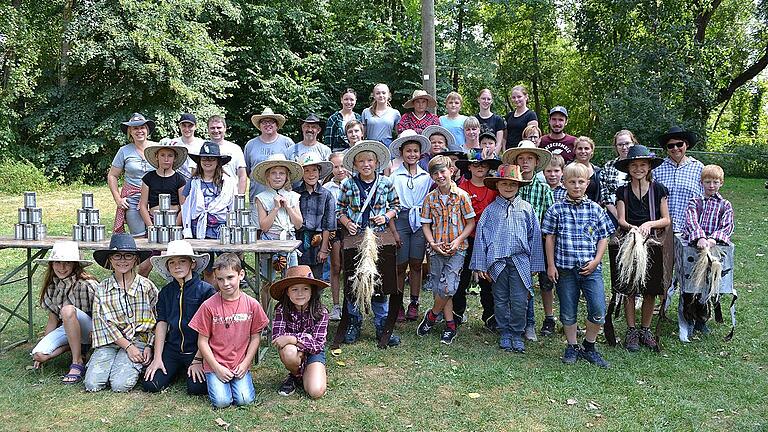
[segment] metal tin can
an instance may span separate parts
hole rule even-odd
[[[238,217],[236,212],[230,212],[228,213],[227,214],[227,218],[226,225],[231,228],[237,226],[238,221]]]
[[[36,207],[34,208],[28,208],[28,217],[29,223],[35,224],[39,224],[42,223],[42,208]]]
[[[165,218],[164,225],[168,227],[173,227],[177,226],[177,217],[178,211],[176,210],[170,210],[166,212],[165,213]]]
[[[24,195],[24,207],[28,208],[32,208],[36,207],[36,192],[25,192]]]
[[[157,226],[163,226],[165,221],[165,212],[160,210],[155,210],[152,215],[152,219],[156,227]]]
[[[87,192],[83,192],[82,195],[82,208],[85,209],[92,209],[94,206],[94,198],[93,193]]]
[[[77,212],[77,223],[80,225],[84,225],[88,224],[88,212],[90,212],[86,209],[78,209]]]
[[[105,237],[105,226],[103,225],[94,225],[90,228],[92,228],[93,241],[96,242],[100,242],[104,241]]]
[[[35,224],[35,230],[34,234],[35,240],[42,240],[46,238],[47,234],[47,226],[44,224]]]
[[[87,212],[87,216],[88,224],[93,225],[99,225],[100,223],[100,213],[99,209],[88,209]]]
[[[244,237],[245,243],[253,244],[256,243],[257,239],[258,230],[257,227],[253,226],[249,226],[243,229],[245,229]]]
[[[243,242],[243,228],[241,227],[235,227],[231,229],[232,234],[231,238],[232,242],[232,244],[242,244]]]
[[[157,230],[157,237],[158,243],[163,244],[167,244],[169,241],[169,235],[170,235],[169,231],[167,227],[158,227]]]
[[[251,224],[250,217],[251,212],[248,210],[242,210],[238,211],[238,225],[241,227],[246,227],[250,225]]]
[[[220,235],[219,239],[219,243],[222,244],[229,244],[230,240],[231,230],[229,226],[224,225],[220,227],[219,234]]]
[[[93,231],[90,226],[84,225],[86,226],[82,226],[82,240],[85,242],[94,242]]]
[[[21,224],[25,224],[29,223],[29,220],[27,208],[18,208],[18,223]]]
[[[245,202],[246,204],[245,195],[243,194],[236,194],[235,196],[234,205],[234,209],[235,211],[240,210],[245,210],[246,208]]]
[[[14,227],[14,238],[17,240],[23,240],[24,238],[24,224],[15,224]]]
[[[158,243],[157,227],[153,226],[149,226],[151,227],[147,227],[147,238],[149,243]]]
[[[158,195],[159,199],[159,210],[165,211],[170,210],[171,206],[171,198],[170,194],[160,194]]]
[[[72,240],[75,241],[82,241],[82,229],[80,225],[73,225],[72,230]]]
[[[169,228],[170,234],[169,236],[170,240],[183,240],[183,228],[180,226],[176,226]]]
[[[23,237],[24,240],[34,240],[35,226],[32,224],[23,224],[24,228]]]

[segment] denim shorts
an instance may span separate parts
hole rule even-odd
[[[580,295],[583,291],[587,306],[587,320],[593,323],[602,325],[605,321],[606,303],[601,269],[596,270],[588,276],[581,276],[578,269],[568,269],[558,268],[559,278],[557,285],[557,292],[560,304],[560,321],[566,326],[575,324],[577,320],[578,306]]]
[[[457,251],[454,255],[448,256],[442,255],[435,252],[430,252],[430,268],[432,291],[435,295],[444,298],[452,297],[456,294],[460,280],[460,276],[463,266],[466,251]]]
[[[415,232],[413,232],[408,218],[409,212],[406,210],[400,212],[395,220],[395,224],[402,243],[401,247],[397,251],[397,264],[403,264],[412,259],[417,260],[423,260],[426,249],[426,241],[424,235],[423,230],[419,229]]]
[[[324,349],[323,351],[315,354],[308,354],[306,358],[305,365],[309,365],[309,364],[317,362],[321,363],[325,365],[326,363],[326,353]]]

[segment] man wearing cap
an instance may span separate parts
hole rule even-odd
[[[195,137],[196,125],[196,117],[190,113],[182,113],[177,123],[181,134],[181,136],[173,139],[172,142],[176,145],[181,145],[186,147],[188,154],[197,154],[203,144],[203,140],[199,137]],[[187,158],[184,164],[181,165],[177,171],[187,180],[191,180],[191,172],[197,166],[191,158]]]
[[[303,140],[295,144],[289,149],[288,158],[295,161],[299,161],[307,153],[314,153],[318,155],[322,161],[327,161],[331,153],[331,149],[318,141],[318,137],[322,130],[320,117],[311,112],[302,122],[301,127]]]
[[[550,133],[540,138],[539,147],[543,148],[554,154],[562,156],[566,164],[572,162],[575,156],[574,147],[576,137],[565,133],[564,130],[568,122],[568,113],[566,108],[562,106],[556,106],[549,111],[549,119]]]
[[[268,159],[271,155],[278,154],[282,154],[289,160],[293,160],[289,155],[289,150],[295,144],[292,140],[286,136],[277,132],[284,125],[286,120],[283,115],[274,113],[271,108],[265,107],[261,114],[256,114],[251,117],[251,121],[254,126],[260,130],[260,135],[251,139],[246,143],[244,152],[247,172],[252,173],[256,165]],[[257,195],[266,189],[266,186],[255,181],[251,181],[249,187],[249,198],[251,203],[255,205]]]
[[[230,162],[222,167],[225,173],[238,181],[238,194],[244,194],[247,180],[246,163],[244,158],[243,151],[238,145],[224,139],[227,127],[225,119],[219,115],[214,115],[209,118],[207,123],[209,139],[219,145],[220,154],[232,157]]]

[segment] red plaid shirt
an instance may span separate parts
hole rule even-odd
[[[433,125],[440,125],[439,117],[429,112],[424,113],[426,114],[419,120],[412,111],[407,113],[403,114],[396,126],[396,130],[398,135],[402,133],[405,130],[411,129],[420,134],[426,127]]]

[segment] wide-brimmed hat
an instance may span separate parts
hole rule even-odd
[[[429,141],[432,135],[438,134],[444,136],[446,140],[446,144],[447,150],[458,150],[461,148],[457,146],[455,138],[451,132],[446,128],[442,126],[436,125],[430,125],[423,130],[421,134],[425,136]]]
[[[501,159],[492,158],[484,159],[482,155],[483,149],[481,148],[472,148],[468,154],[468,159],[460,159],[455,162],[456,167],[462,170],[466,170],[471,164],[476,163],[487,163],[490,167],[491,170],[496,170],[502,163]]]
[[[427,92],[423,90],[414,90],[411,98],[403,104],[403,108],[413,108],[413,102],[417,99],[424,98],[422,99],[427,99],[428,103],[428,107],[433,108],[437,106],[436,100]]]
[[[184,123],[190,123],[196,125],[197,121],[195,115],[194,115],[190,113],[182,113],[177,121],[177,124]]]
[[[185,240],[176,240],[168,242],[166,251],[159,256],[151,256],[150,261],[155,271],[159,273],[167,280],[174,279],[167,267],[168,260],[173,257],[187,257],[194,260],[195,265],[192,271],[199,274],[204,269],[208,266],[210,258],[209,254],[195,254],[191,244]]]
[[[517,156],[522,153],[534,153],[538,158],[538,162],[535,171],[541,171],[549,164],[552,155],[551,152],[543,148],[537,147],[532,141],[526,140],[521,140],[518,145],[518,147],[507,149],[502,155],[501,159],[504,164],[516,165]]]
[[[301,120],[301,124],[307,123],[320,125],[323,121],[314,113],[310,113],[305,119]]]
[[[366,151],[373,152],[377,157],[379,168],[390,162],[391,157],[390,152],[384,144],[378,141],[372,140],[361,140],[345,152],[343,160],[343,166],[350,172],[355,172],[354,161],[356,156],[360,153]]]
[[[509,180],[514,181],[522,185],[526,185],[532,182],[533,179],[529,180],[523,180],[522,175],[521,168],[517,165],[509,164],[504,164],[499,167],[495,176],[486,177],[483,181],[485,186],[493,190],[498,190],[497,183],[502,180]]]
[[[148,135],[151,135],[154,130],[156,126],[154,121],[150,119],[146,119],[143,114],[139,113],[133,113],[128,121],[121,123],[121,130],[123,133],[127,133],[130,126],[136,127],[140,126],[147,125],[148,131]]]
[[[266,176],[269,169],[280,166],[285,167],[288,171],[288,182],[293,183],[301,179],[303,175],[303,168],[296,162],[287,160],[284,154],[280,153],[269,155],[268,159],[257,164],[252,171],[251,178],[259,183],[266,185],[268,184]]]
[[[323,289],[329,286],[329,284],[323,281],[314,278],[311,268],[305,264],[287,268],[285,277],[273,283],[270,287],[270,294],[273,299],[278,300],[282,300],[285,290],[295,284],[307,284],[318,288]]]
[[[628,173],[629,164],[633,161],[640,160],[648,160],[652,170],[653,169],[659,166],[663,163],[663,159],[658,157],[646,147],[642,145],[636,144],[630,148],[626,158],[616,162],[614,166],[617,170]]]
[[[436,154],[439,155],[450,156],[454,156],[459,158],[459,160],[467,160],[468,156],[466,152],[457,150],[447,150]],[[437,155],[433,155],[433,157],[435,156]]]
[[[282,128],[285,123],[286,119],[283,115],[274,113],[270,107],[265,107],[261,114],[256,114],[251,117],[251,121],[254,126],[258,128],[261,120],[268,118],[275,120],[279,129]]]
[[[662,148],[666,148],[667,141],[672,138],[677,138],[686,141],[687,145],[687,149],[693,148],[697,142],[697,136],[694,132],[685,130],[678,126],[672,126],[666,133],[662,135],[658,138],[658,142]]]
[[[115,253],[120,253],[124,252],[135,253],[139,258],[139,262],[143,262],[152,255],[152,252],[148,250],[139,250],[136,245],[134,238],[130,234],[124,233],[118,233],[120,234],[115,234],[111,237],[109,247],[106,249],[100,249],[93,252],[93,258],[99,265],[106,269],[111,270],[111,266],[109,264],[109,256]]]
[[[200,146],[199,154],[188,153],[189,158],[193,160],[199,166],[201,157],[215,157],[219,159],[219,164],[222,166],[226,164],[232,160],[232,156],[226,155],[222,155],[220,152],[220,148],[219,144],[211,141],[205,141],[201,147]]]
[[[34,260],[34,264],[43,264],[56,261],[63,262],[78,262],[83,267],[90,265],[94,262],[90,260],[83,259],[80,254],[77,241],[56,241],[53,245],[50,253],[48,257]]]
[[[180,145],[175,145],[175,141],[164,141],[160,143],[148,146],[144,150],[144,155],[147,161],[155,168],[159,168],[159,162],[157,154],[161,149],[169,149],[175,152],[175,157],[172,168],[175,170],[185,163],[188,154],[187,147]]]
[[[416,133],[413,129],[407,129],[402,132],[399,137],[392,141],[389,147],[389,152],[391,153],[391,157],[396,158],[401,156],[401,150],[402,146],[409,142],[417,142],[420,146],[420,154],[428,153],[430,150],[431,144],[429,140],[426,136]]]
[[[314,152],[308,152],[298,157],[297,162],[303,167],[311,166],[316,165],[320,171],[319,176],[321,180],[325,178],[332,172],[333,168],[333,164],[329,161],[322,160],[318,154]]]

